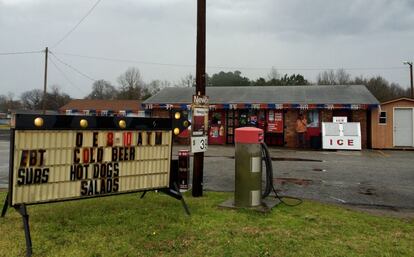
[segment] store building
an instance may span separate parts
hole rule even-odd
[[[380,108],[374,110],[372,114],[372,148],[385,149],[397,148],[401,149],[412,148],[414,147],[414,99],[408,98],[400,98],[382,103],[381,102]]]
[[[109,116],[127,116],[144,117],[146,113],[140,109],[140,103],[136,100],[108,100],[74,99],[67,104],[59,108],[59,112],[70,115],[86,115]]]
[[[207,87],[206,92],[209,98],[209,144],[234,144],[234,128],[249,126],[261,127],[265,132],[265,142],[270,145],[293,147],[297,146],[295,129],[297,117],[301,114],[305,114],[308,120],[307,142],[309,147],[320,148],[321,142],[321,122],[332,122],[334,116],[346,116],[349,122],[361,122],[362,145],[365,149],[370,146],[370,132],[371,111],[378,107],[379,102],[363,85],[325,86],[314,85],[312,86],[267,86],[261,87],[257,86],[241,87]],[[189,111],[195,88],[165,88],[155,95],[143,102],[142,107],[150,117],[170,117],[171,113],[176,110]]]

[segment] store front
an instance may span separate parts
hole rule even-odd
[[[266,145],[275,146],[297,147],[296,121],[300,114],[305,115],[307,120],[306,147],[317,149],[321,148],[322,143],[321,122],[332,122],[334,116],[345,116],[350,121],[361,122],[363,147],[367,147],[368,130],[369,122],[367,117],[370,117],[371,110],[378,107],[378,102],[364,86],[296,86],[282,87],[222,87],[208,88],[209,100],[209,132],[208,137],[210,145],[234,144],[234,133],[236,128],[249,126],[264,129]],[[193,93],[193,88],[168,88],[161,91],[156,95],[148,99],[141,105],[151,117],[161,110],[173,112],[179,110],[191,111],[190,99]],[[286,99],[290,102],[300,102],[297,104],[285,103]],[[305,97],[312,94],[313,98]]]

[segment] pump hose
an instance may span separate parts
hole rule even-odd
[[[261,145],[262,157],[265,162],[266,170],[266,178],[265,189],[262,194],[262,199],[266,198],[273,191],[275,195],[275,198],[279,199],[281,202],[288,206],[295,206],[299,205],[303,202],[302,199],[294,197],[288,197],[284,196],[284,197],[279,196],[274,186],[273,181],[273,172],[272,161],[270,155],[269,150],[266,144],[265,143],[261,143]],[[298,202],[294,204],[290,204],[283,200],[286,198],[297,200]]]

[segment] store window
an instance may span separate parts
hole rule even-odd
[[[308,127],[314,128],[319,127],[320,127],[319,116],[319,111],[317,110],[311,110],[307,112],[307,119]]]
[[[379,120],[379,124],[383,124],[383,125],[387,123],[387,113],[385,111],[381,111],[380,113]]]

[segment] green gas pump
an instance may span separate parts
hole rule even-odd
[[[262,201],[262,157],[261,143],[263,142],[263,130],[253,127],[246,127],[242,128],[235,129],[235,183],[234,206],[237,207],[255,207],[261,205]]]

